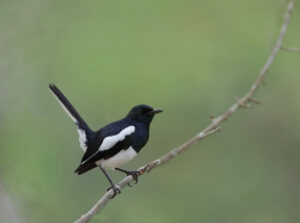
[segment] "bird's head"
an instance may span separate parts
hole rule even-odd
[[[134,121],[139,122],[147,123],[150,124],[155,114],[161,113],[163,111],[160,109],[155,109],[148,105],[138,105],[134,107],[133,107],[128,114],[127,117]]]

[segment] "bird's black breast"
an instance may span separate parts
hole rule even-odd
[[[137,123],[139,124],[135,124],[135,128],[136,128],[134,133],[132,137],[132,146],[135,151],[138,152],[143,148],[148,141],[149,137],[149,126],[144,125]]]

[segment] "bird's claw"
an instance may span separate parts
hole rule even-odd
[[[107,191],[108,191],[112,189],[113,191],[113,197],[112,195],[111,199],[115,197],[116,195],[121,193],[121,191],[119,187],[117,185],[113,184],[112,186],[107,189]]]
[[[140,171],[128,171],[127,174],[128,177],[129,175],[132,176],[135,181],[135,184],[139,183],[138,182],[138,177],[140,173],[138,172]],[[128,186],[130,187],[134,186],[132,184],[128,183]]]

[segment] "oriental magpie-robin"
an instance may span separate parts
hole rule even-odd
[[[119,168],[118,167],[126,163],[135,157],[140,150],[144,147],[148,140],[150,124],[155,114],[162,112],[160,109],[154,109],[147,105],[138,105],[132,108],[125,118],[112,123],[96,131],[91,130],[87,124],[64,95],[54,84],[50,84],[49,87],[58,101],[71,118],[76,124],[78,129],[80,146],[85,153],[84,154],[80,164],[74,172],[79,175],[99,166],[111,185],[108,189],[113,189],[113,198],[116,194],[121,192],[119,188],[113,182],[105,170],[106,168],[115,169],[133,177],[137,184],[139,172],[135,171],[129,171]]]

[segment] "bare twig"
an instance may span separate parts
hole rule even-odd
[[[258,103],[260,102],[252,98],[260,86],[260,85],[264,83],[263,80],[269,69],[272,64],[275,57],[281,47],[282,41],[286,33],[290,19],[294,6],[294,0],[290,0],[288,4],[287,11],[285,14],[283,25],[282,25],[279,36],[274,47],[271,52],[258,77],[248,92],[243,97],[239,99],[224,113],[217,118],[211,117],[211,123],[203,130],[191,139],[180,146],[172,150],[168,153],[152,162],[138,169],[140,175],[166,163],[180,153],[188,149],[200,140],[220,130],[220,125],[228,119],[234,113],[240,108],[251,103]],[[112,189],[104,194],[100,200],[85,214],[84,214],[77,220],[73,223],[86,223],[105,206],[112,196],[113,194]],[[118,185],[121,189],[128,185],[133,180],[132,176],[128,176],[121,180]]]
[[[252,98],[250,98],[249,101],[255,103],[256,104],[260,104],[258,105],[262,104],[262,102],[256,99]]]
[[[281,46],[281,49],[287,51],[296,53],[300,53],[300,49],[296,48],[288,47]]]
[[[143,175],[146,172],[150,173],[150,170],[162,165],[170,160],[180,153],[189,148],[194,144],[205,137],[214,133],[220,130],[220,128],[218,127],[206,133],[201,132],[188,141],[182,145],[176,148],[158,159],[155,160],[146,165],[141,167],[138,169],[139,173],[139,175]],[[112,190],[109,190],[109,191],[105,193],[101,199],[85,214],[83,215],[76,221],[73,223],[84,223],[89,221],[91,217],[100,211],[106,204],[109,201],[113,194]],[[118,184],[118,185],[121,189],[128,185],[133,180],[133,176],[128,176],[121,180]]]

